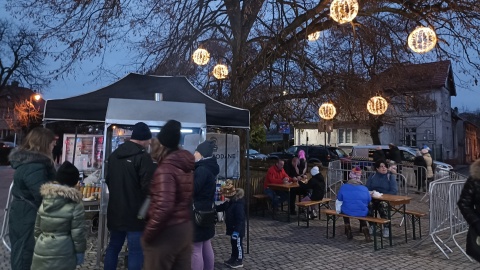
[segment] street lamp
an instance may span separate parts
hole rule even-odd
[[[27,133],[30,129],[30,121],[31,107],[35,107],[33,104],[32,100],[35,100],[33,101],[37,102],[41,99],[41,95],[35,91],[34,91],[32,95],[31,94],[29,98],[29,102],[27,105],[28,109],[27,116]]]

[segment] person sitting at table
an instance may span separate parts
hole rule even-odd
[[[269,184],[283,184],[288,182],[292,182],[295,180],[288,176],[284,169],[283,170],[284,164],[284,160],[278,159],[276,163],[269,168],[266,175],[264,183],[264,193],[270,198],[272,202],[272,206],[274,209],[278,208],[280,203],[282,203],[288,199],[289,193],[286,191],[275,191],[269,188]],[[294,206],[290,204],[291,214],[296,214]],[[295,198],[294,196],[291,197]]]
[[[396,195],[398,191],[398,187],[396,179],[396,171],[392,169],[387,169],[386,161],[379,160],[374,163],[375,170],[376,168],[376,173],[368,178],[366,185],[369,191],[376,191],[383,194],[387,194]],[[380,217],[386,219],[388,216],[388,208],[389,206],[387,202],[379,200],[372,200],[369,207],[370,211],[369,216],[374,216],[374,211],[377,211],[380,215]],[[384,227],[383,234],[384,237],[389,237],[389,232],[388,227]],[[370,229],[370,233],[374,232],[373,231],[373,224],[371,224]]]
[[[340,213],[351,216],[364,217],[368,215],[369,211],[369,205],[371,201],[371,196],[368,189],[363,184],[361,181],[361,170],[358,166],[353,168],[349,174],[349,179],[347,183],[341,186],[337,196],[337,200],[340,205]],[[360,226],[367,242],[371,241],[369,230],[366,221],[360,220]],[[349,240],[353,238],[352,230],[350,224],[350,219],[344,216],[345,232]]]
[[[288,176],[295,181],[303,181],[307,178],[305,174],[302,175],[299,169],[300,160],[298,157],[294,157],[291,159],[285,164],[284,169]],[[295,205],[295,201],[298,194],[299,195],[303,197],[307,196],[309,190],[304,186],[298,186],[300,187],[291,188],[290,191],[291,196],[290,197],[290,206]],[[291,212],[295,214],[295,211]]]
[[[298,153],[298,157],[299,161],[298,166],[299,173],[302,177],[303,176],[307,174],[307,163],[305,155],[305,151],[304,150],[300,150]]]
[[[311,200],[316,201],[320,201],[323,199],[325,192],[325,182],[323,176],[320,172],[319,167],[315,166],[310,170],[312,177],[309,179],[302,180],[298,182],[299,186],[304,189],[309,191],[307,195],[301,201],[309,201]],[[318,217],[317,212],[318,214],[318,205],[316,205],[308,209],[310,210],[306,213],[306,219],[314,219]]]

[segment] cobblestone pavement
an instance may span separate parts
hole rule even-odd
[[[392,247],[388,246],[388,241],[384,242],[386,248],[373,252],[373,243],[366,243],[363,236],[358,229],[358,222],[352,220],[352,225],[354,229],[354,238],[348,241],[343,234],[343,221],[338,221],[337,226],[337,234],[335,238],[326,239],[326,224],[325,217],[310,223],[310,228],[306,228],[305,223],[297,227],[296,217],[292,217],[291,223],[274,220],[268,214],[264,217],[252,216],[250,224],[250,239],[249,254],[245,254],[244,269],[369,269],[403,269],[478,269],[480,265],[469,261],[451,241],[446,243],[454,252],[449,254],[450,259],[446,258],[434,244],[428,235],[428,216],[422,218],[422,225],[423,241],[412,239],[410,228],[408,226],[408,243],[405,243],[403,227],[399,227],[400,217],[393,218],[393,225],[394,242]],[[224,224],[220,223],[217,227],[217,235],[212,241],[215,253],[215,269],[229,269],[221,263],[230,257],[230,242],[228,237],[224,235]],[[89,250],[86,255],[86,263],[77,269],[100,269],[95,266],[96,252],[95,235],[90,235],[89,240]],[[422,195],[410,194],[413,200],[407,207],[408,209],[427,212],[428,204],[420,201]],[[0,247],[0,269],[10,269],[9,262],[9,254],[2,244]],[[0,170],[0,179],[5,180],[4,171]],[[122,260],[118,269],[124,269]],[[460,237],[460,242],[463,247],[465,241]],[[413,250],[414,245],[419,245]],[[0,189],[1,193],[6,189]],[[0,214],[3,214],[3,206]],[[246,240],[244,246],[246,250]]]

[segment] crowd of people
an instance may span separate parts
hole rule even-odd
[[[216,179],[220,169],[213,154],[214,142],[208,140],[198,145],[193,155],[179,146],[181,135],[181,123],[171,119],[162,128],[157,137],[153,138],[149,127],[141,122],[134,124],[130,140],[120,145],[109,157],[105,167],[106,175],[105,180],[109,190],[107,225],[110,235],[104,261],[104,270],[117,269],[118,257],[126,238],[128,249],[128,269],[176,269],[209,270],[214,269],[214,255],[211,240],[215,234],[215,222],[199,223],[196,215],[208,212],[216,214],[215,210],[225,212],[226,234],[231,237],[232,254],[225,264],[233,269],[243,267],[243,240],[245,233],[245,214],[244,191],[228,181],[220,190],[227,199],[225,203],[215,206]],[[85,216],[81,192],[76,188],[81,174],[74,165],[65,160],[56,173],[52,152],[57,139],[51,130],[41,127],[29,131],[22,145],[11,152],[9,159],[15,170],[9,214],[9,234],[11,245],[11,266],[12,270],[47,269],[74,269],[83,263],[86,246]],[[139,211],[144,206],[147,210],[145,216],[140,215]]]

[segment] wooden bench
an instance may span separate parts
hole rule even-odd
[[[427,216],[426,215],[426,213],[413,211],[409,210],[406,210],[405,213],[410,219],[412,224],[413,241],[414,240],[416,240],[416,229],[415,231],[416,224],[418,224],[419,232],[419,238],[421,239],[422,236],[421,231],[421,217]]]
[[[257,214],[259,205],[262,204],[262,216],[265,216],[265,210],[268,209],[268,203],[270,199],[266,194],[256,194],[252,196],[255,200],[255,214]]]
[[[325,214],[327,218],[327,230],[326,234],[328,239],[328,237],[329,223],[331,219],[333,222],[333,230],[332,237],[335,237],[335,227],[336,219],[339,217],[348,217],[346,218],[361,220],[375,224],[373,232],[374,250],[378,250],[377,245],[377,233],[381,234],[380,235],[381,248],[383,248],[382,226],[380,225],[385,225],[390,223],[390,220],[380,218],[368,217],[370,216],[364,217],[360,217],[350,216],[343,214],[338,214],[335,210],[325,209],[321,211],[321,212]],[[391,231],[390,229],[390,233],[391,235]]]
[[[295,203],[298,208],[297,215],[297,226],[300,226],[300,209],[303,208],[308,212],[308,208],[311,206],[319,205],[319,210],[323,207],[330,209],[329,201],[330,203],[331,199],[329,198],[325,198],[319,201],[307,201],[299,202]],[[307,225],[307,229],[309,226],[309,220],[307,217],[306,221]],[[320,219],[320,214],[319,212],[318,218]]]

